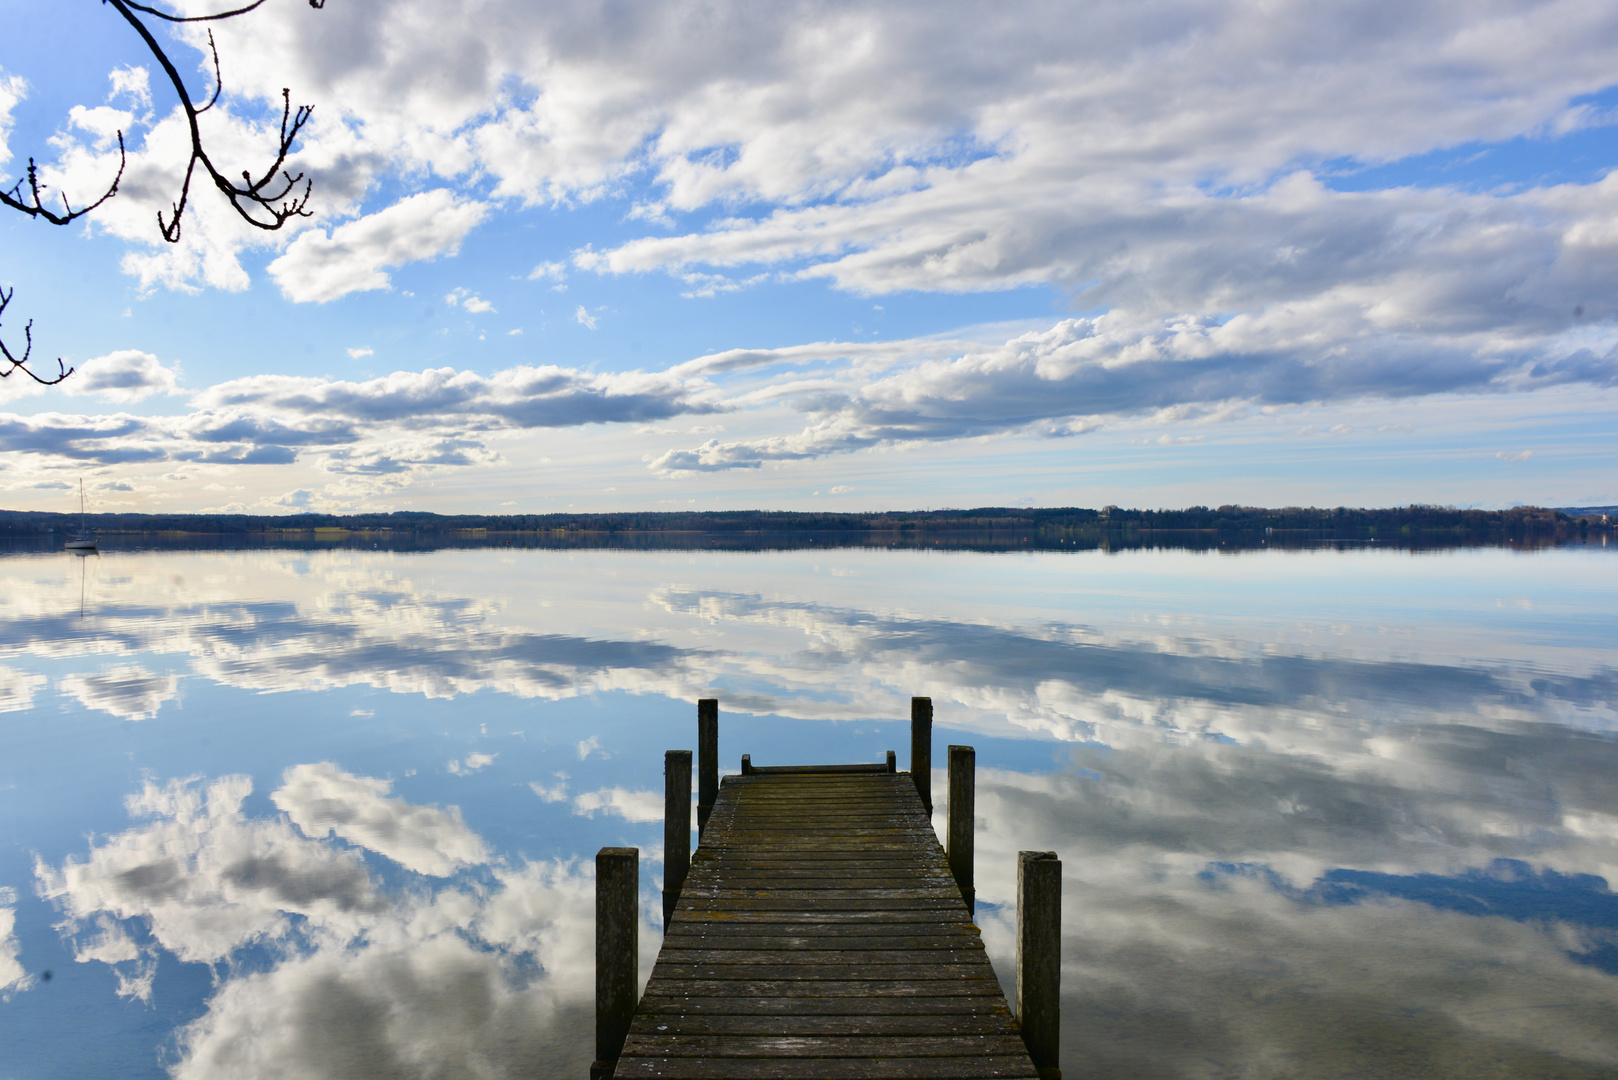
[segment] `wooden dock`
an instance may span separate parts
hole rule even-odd
[[[726,777],[718,789],[682,885],[676,884],[661,951],[610,1072],[613,1077],[694,1080],[754,1078],[1059,1078],[1057,1069],[1037,1070],[982,945],[969,902],[971,869],[962,883],[933,830],[930,811],[910,773],[895,771],[891,752],[885,765],[755,769],[744,759],[744,775]],[[689,760],[683,796],[671,780],[670,808],[689,807]]]

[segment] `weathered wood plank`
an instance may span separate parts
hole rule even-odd
[[[977,944],[977,939],[967,934],[900,935],[839,932],[827,934],[779,935],[766,937],[735,934],[685,934],[664,938],[663,952],[678,953],[705,951],[730,951],[754,953],[800,953],[833,949],[848,953],[885,953],[909,951],[962,950]]]
[[[738,997],[727,994],[722,996],[682,995],[648,995],[642,999],[639,1015],[652,1023],[663,1023],[667,1017],[740,1016],[770,1017],[784,1023],[791,1017],[887,1017],[889,1022],[899,1025],[912,1016],[974,1016],[988,1031],[997,1017],[1010,1018],[1011,1013],[1002,996],[912,996],[900,998],[866,998],[839,996],[815,997]]]
[[[719,790],[615,1075],[704,1080],[731,1078],[1032,1077],[1036,1074],[930,819],[908,773],[802,773],[726,777]]]
[[[977,1056],[953,1058],[779,1059],[621,1058],[615,1077],[652,1077],[672,1080],[854,1080],[925,1078],[929,1080],[990,1080],[994,1078],[1034,1078],[1038,1076],[1024,1054],[999,1057]]]
[[[650,1028],[654,1031],[675,1026],[669,1020],[678,1020],[679,1031],[693,1035],[845,1036],[866,1035],[896,1036],[953,1035],[1020,1035],[1009,1013],[986,1014],[982,1012],[872,1015],[862,1012],[858,1014],[822,1015],[748,1015],[678,1013],[665,1016]]]
[[[867,961],[851,964],[844,963],[796,964],[767,961],[755,964],[685,964],[660,960],[654,968],[654,976],[670,981],[719,980],[745,980],[842,981],[869,978],[916,980],[940,980],[965,982],[973,979],[990,980],[998,987],[992,968],[985,957],[978,965],[960,961],[949,963],[927,963],[899,962],[877,966]]]
[[[989,996],[1003,1000],[1004,996],[997,982],[985,979],[956,980],[944,979],[885,979],[872,977],[863,979],[815,981],[812,986],[806,986],[804,980],[791,979],[785,980],[711,979],[667,980],[655,989],[658,996],[688,995],[693,996],[731,995],[781,997],[811,996],[830,997],[886,996],[895,997],[926,997]]]
[[[1009,1055],[1020,1049],[1020,1037],[1014,1034],[935,1034],[924,1037],[850,1035],[788,1034],[740,1035],[684,1034],[639,1035],[625,1048],[628,1055],[649,1057],[764,1058],[957,1057],[986,1054]]]

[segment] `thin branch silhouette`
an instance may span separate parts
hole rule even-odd
[[[0,355],[10,366],[4,370],[0,370],[0,378],[5,378],[19,371],[41,385],[50,386],[61,382],[73,373],[75,369],[66,367],[63,361],[58,357],[59,374],[54,378],[44,378],[27,366],[29,362],[33,345],[31,333],[32,319],[25,325],[25,338],[26,346],[21,357],[15,356],[9,347],[0,338]],[[9,290],[0,289],[0,316],[10,303],[15,291],[14,287]]]
[[[112,7],[135,30],[170,82],[188,122],[191,147],[178,199],[171,203],[171,215],[157,211],[159,232],[167,242],[176,243],[181,239],[181,223],[189,202],[191,184],[199,165],[240,217],[249,224],[266,231],[278,230],[294,217],[312,217],[307,208],[312,192],[312,182],[303,172],[293,175],[284,167],[294,143],[312,114],[313,106],[291,107],[289,88],[283,88],[283,111],[274,161],[257,176],[245,168],[236,182],[215,166],[206,146],[198,119],[218,102],[223,86],[222,68],[212,30],[208,31],[208,46],[215,77],[212,92],[205,103],[197,106],[172,60],[136,12],[171,23],[215,22],[244,15],[258,9],[267,0],[259,0],[225,11],[199,16],[177,16],[134,0],[101,0]],[[117,194],[128,162],[123,130],[117,132],[120,161],[116,176],[99,198],[75,210],[65,192],[58,192],[62,209],[56,210],[33,157],[29,158],[25,175],[8,188],[0,189],[0,204],[56,226],[65,225],[97,209]],[[32,350],[31,320],[25,328],[26,345],[20,359],[0,340],[0,354],[10,365],[0,379],[20,369],[44,385],[55,385],[73,372],[58,360],[60,374],[52,380],[39,377],[26,366]],[[10,301],[15,288],[0,299],[0,313]],[[306,0],[311,8],[322,9],[326,0]]]

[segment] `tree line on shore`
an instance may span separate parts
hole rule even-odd
[[[240,536],[302,532],[565,534],[695,533],[708,535],[787,534],[942,536],[953,534],[1021,534],[1047,541],[1078,535],[1194,532],[1219,534],[1300,536],[1342,539],[1420,535],[1493,543],[1517,538],[1570,539],[1611,531],[1618,517],[1601,508],[1580,511],[1522,506],[1497,511],[1425,505],[1383,508],[1260,507],[1225,505],[1168,509],[996,507],[855,513],[752,510],[725,511],[446,515],[416,511],[381,513],[264,515],[103,513],[89,515],[90,526],[104,533]],[[0,510],[0,536],[38,536],[77,527],[78,515],[46,512]]]

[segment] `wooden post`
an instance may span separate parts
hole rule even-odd
[[[665,865],[663,896],[664,927],[666,931],[678,901],[690,864],[692,753],[688,750],[670,750],[665,753]]]
[[[603,847],[596,856],[596,1058],[590,1069],[591,1080],[605,1080],[612,1076],[638,1002],[638,924],[639,873],[637,848]]]
[[[949,745],[948,750],[948,821],[947,854],[951,871],[959,887],[969,912],[975,920],[974,855],[975,799],[975,749],[968,746]]]
[[[932,726],[933,711],[931,697],[913,697],[911,712],[911,741],[910,770],[920,798],[929,815],[934,811],[931,794]]]
[[[891,774],[896,774],[896,752],[892,750],[887,750],[885,759],[886,771]]]
[[[699,839],[715,803],[718,791],[718,699],[698,699],[698,819]]]
[[[1061,1080],[1059,1061],[1059,1004],[1061,961],[1061,863],[1055,852],[1021,851],[1018,864],[1017,941],[1015,1008],[1024,1041],[1041,1080]]]

